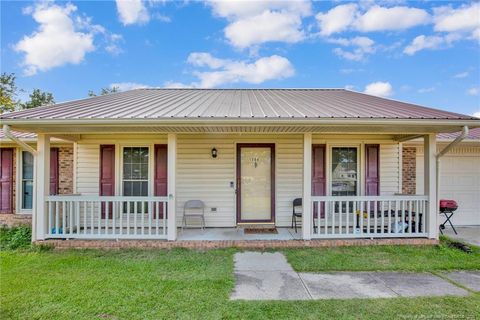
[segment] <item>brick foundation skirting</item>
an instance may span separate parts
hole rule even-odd
[[[0,213],[0,225],[9,227],[21,225],[27,225],[31,226],[32,220],[32,215],[30,214],[20,214],[4,213]]]
[[[142,249],[162,249],[185,248],[189,249],[202,250],[226,248],[253,249],[299,248],[316,248],[346,246],[394,245],[436,245],[440,242],[436,239],[416,238],[406,238],[402,239],[342,239],[312,240],[308,241],[298,240],[234,240],[212,241],[182,240],[176,241],[154,240],[55,240],[49,240],[37,241],[36,244],[44,244],[51,245],[56,249],[60,250],[65,249],[116,249],[137,248]]]

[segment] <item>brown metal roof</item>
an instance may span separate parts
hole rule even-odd
[[[35,133],[30,133],[14,131],[11,131],[12,135],[17,138],[23,140],[23,139],[30,140],[35,140],[37,136]],[[7,139],[2,129],[0,129],[0,140],[5,139]]]
[[[478,140],[480,143],[480,128],[472,128],[474,129],[470,129],[468,134],[465,140]],[[436,136],[440,140],[445,140],[450,141],[448,140],[453,140],[458,137],[461,133],[462,132],[456,132],[452,133],[441,133]]]
[[[1,115],[0,119],[19,120],[46,120],[131,119],[247,119],[313,119],[323,118],[410,119],[438,119],[461,120],[478,119],[464,115],[378,97],[341,89],[137,89],[124,92],[74,101]]]

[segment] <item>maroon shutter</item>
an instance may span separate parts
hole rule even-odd
[[[312,196],[326,196],[326,145],[313,145],[312,148]],[[315,204],[314,208],[314,217],[318,217],[318,208]],[[322,204],[320,215],[322,219],[324,216],[324,207]]]
[[[101,145],[100,148],[100,196],[114,196],[115,194],[115,145]],[[112,205],[111,202],[108,209],[109,213],[109,218],[113,218],[112,211]],[[105,213],[106,209],[104,204],[102,204],[102,218],[105,218]]]
[[[13,213],[13,160],[14,148],[0,148],[0,212],[5,213]]]
[[[365,162],[366,166],[365,171],[365,195],[370,196],[377,196],[380,194],[379,181],[379,144],[371,144],[369,145],[365,145],[365,157],[366,155]]]
[[[167,196],[168,184],[168,170],[167,166],[168,158],[168,145],[155,145],[155,160],[154,183],[154,196]],[[160,218],[163,218],[163,213],[164,211],[162,206],[160,209]]]
[[[54,195],[58,194],[59,186],[59,148],[51,148],[50,151],[50,195]]]

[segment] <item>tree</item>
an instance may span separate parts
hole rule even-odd
[[[7,112],[14,111],[17,107],[19,105],[19,101],[17,99],[17,88],[15,82],[16,78],[13,73],[9,74],[3,72],[0,77],[0,114]]]
[[[117,87],[112,87],[110,88],[101,88],[99,95],[105,95],[119,92],[119,88]],[[88,92],[88,96],[91,97],[96,97],[97,95],[94,91],[90,90]]]
[[[31,100],[21,104],[21,108],[24,109],[29,109],[41,106],[54,104],[55,102],[52,94],[53,93],[43,92],[39,89],[34,89],[32,93],[29,95],[30,99]]]

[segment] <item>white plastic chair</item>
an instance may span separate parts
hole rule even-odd
[[[189,200],[185,202],[184,207],[183,214],[182,229],[187,226],[187,217],[200,217],[202,222],[202,230],[204,230],[205,226],[205,215],[204,217],[205,206],[204,202],[200,200]]]

